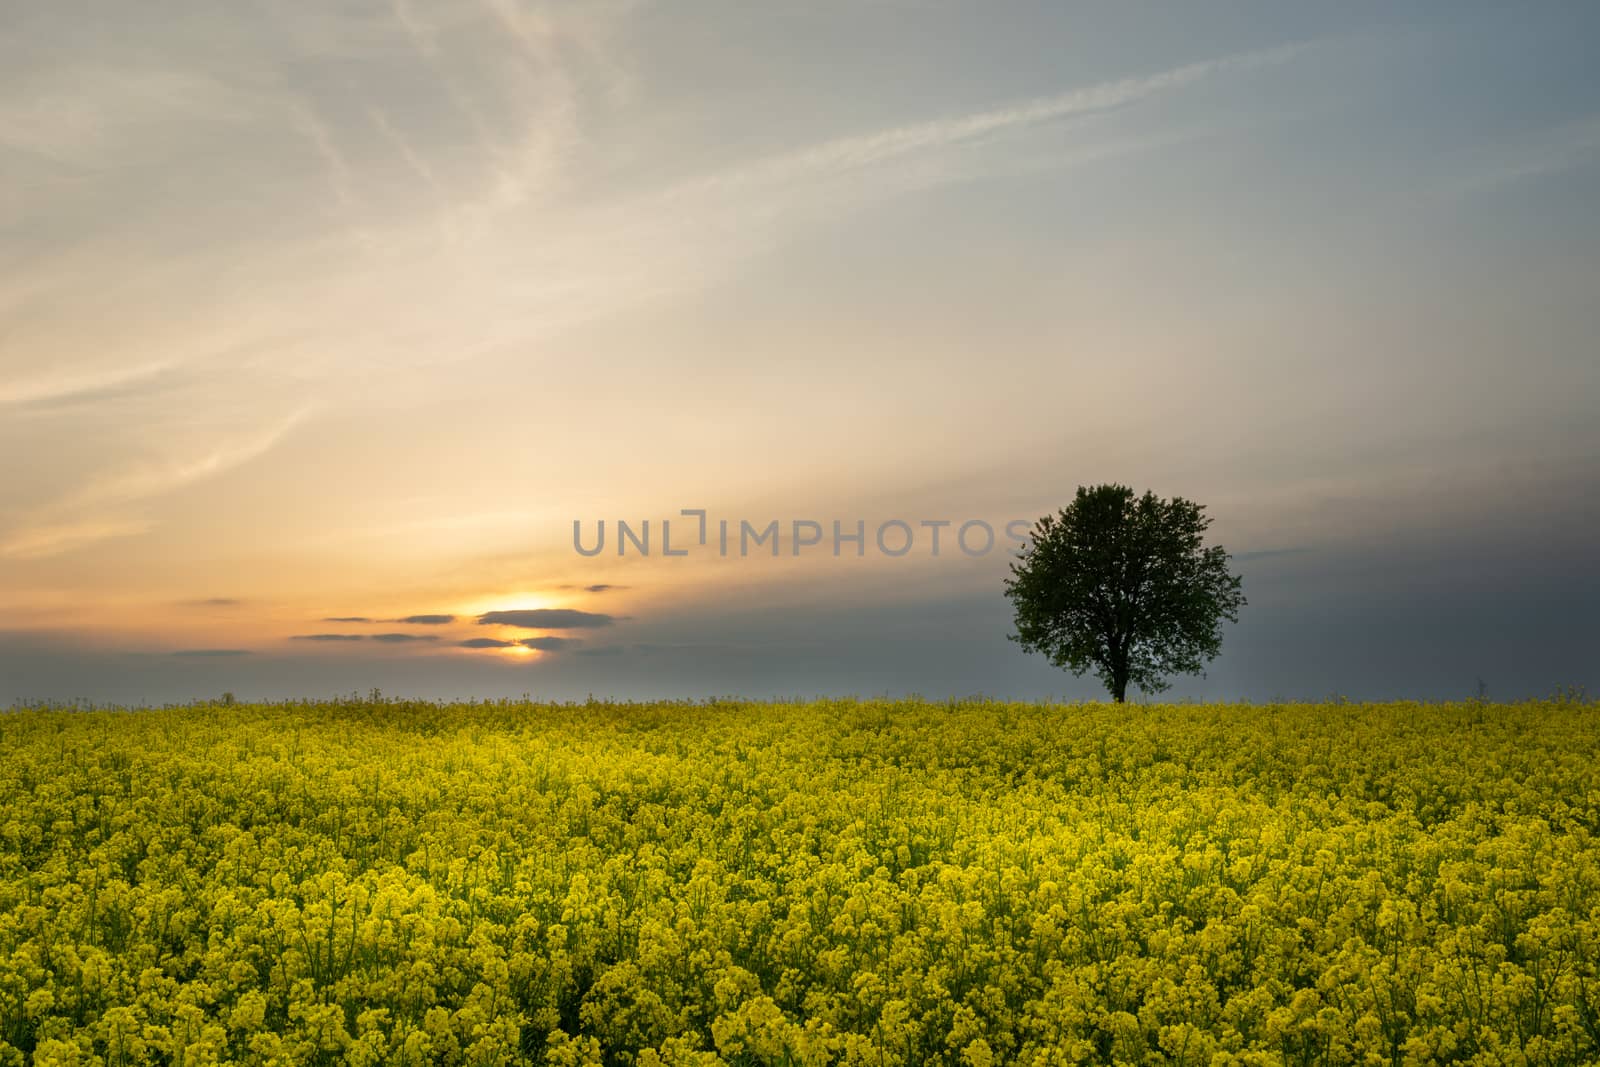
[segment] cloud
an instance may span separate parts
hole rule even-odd
[[[542,240],[523,241],[513,209],[545,212],[541,194],[567,189],[565,169],[586,142],[586,110],[611,97],[590,92],[588,81],[627,84],[612,48],[629,5],[538,10],[498,0],[460,12],[395,0],[377,17],[278,10],[284,43],[300,54],[202,56],[193,71],[159,64],[132,69],[61,68],[40,91],[20,91],[0,111],[0,140],[42,157],[85,163],[84,183],[111,194],[129,184],[132,146],[182,158],[188,143],[157,142],[150,133],[199,129],[197,118],[231,122],[253,145],[262,124],[301,143],[273,143],[299,189],[308,170],[318,172],[345,223],[361,223],[361,241],[340,241],[324,232],[325,215],[280,257],[252,257],[239,291],[223,289],[214,303],[215,327],[234,344],[261,344],[277,366],[289,361],[292,393],[393,360],[419,365],[481,353],[713,278],[771,237],[748,216],[791,227],[810,215],[784,199],[810,185],[824,187],[830,209],[838,189],[828,181],[1066,118],[1102,112],[1173,93],[1224,72],[1286,62],[1301,46],[1244,53],[980,110],[944,115],[826,140],[611,202],[578,203],[529,218]],[[0,556],[32,560],[151,530],[150,499],[249,462],[276,446],[300,418],[298,414],[251,440],[210,440],[146,465],[112,471],[0,533]],[[341,50],[392,60],[395,33],[414,48],[471,128],[453,130],[452,151],[431,151],[439,115],[358,106],[345,93],[321,94],[312,78],[303,90],[279,96],[245,87],[271,84],[278,59],[317,64]],[[168,339],[134,328],[129,336],[159,357],[118,361],[118,367],[56,371],[47,381],[0,385],[0,405],[98,405],[130,397],[164,396],[186,381],[188,360],[173,357]],[[193,256],[155,255],[178,276],[217,277],[212,254],[236,263],[236,249],[209,239]],[[496,45],[515,52],[496,61],[456,49],[468,25],[483,19],[497,27]],[[288,345],[264,329],[282,305],[303,309],[303,337]],[[216,387],[248,408],[259,403],[256,390],[226,376]],[[85,221],[84,261],[100,263],[115,246],[97,247]],[[125,424],[163,450],[172,447],[143,419]],[[367,191],[392,192],[407,209],[391,215]],[[89,284],[81,269],[59,273],[64,293]],[[416,179],[410,192],[395,188],[395,161]],[[494,273],[461,272],[463,262],[490,265]],[[175,220],[153,217],[161,232],[179,232]],[[401,287],[441,300],[395,298]],[[620,587],[598,583],[584,588],[597,595]],[[194,405],[172,406],[186,423]],[[351,352],[335,361],[314,353]],[[250,228],[220,236],[244,240]]]
[[[63,500],[62,506],[85,507],[131,502],[160,495],[225,472],[262,456],[284,439],[311,411],[307,404],[258,433],[226,442],[197,457],[170,464],[154,464],[128,470],[122,474],[93,482]]]
[[[582,644],[575,639],[550,636],[523,639],[519,643],[523,646],[534,650],[554,652],[564,650]]]
[[[478,649],[515,647],[518,642],[489,638],[475,638],[459,642],[459,647]]]
[[[320,621],[335,623],[368,623],[372,621],[370,618],[357,616],[347,616],[343,617],[325,617]]]
[[[625,588],[627,587],[605,583],[598,583],[583,587],[585,591],[592,593],[601,593]]]
[[[178,361],[170,360],[131,369],[113,369],[98,375],[80,375],[39,382],[26,382],[0,387],[0,407],[13,406],[40,413],[57,412],[76,407],[87,407],[147,396],[164,391],[183,378]]]
[[[437,637],[433,635],[421,635],[406,633],[382,633],[371,635],[371,640],[388,643],[404,643],[422,641],[436,641]]]
[[[37,524],[16,531],[0,542],[0,558],[27,560],[39,559],[57,555],[108,539],[133,536],[149,532],[157,525],[153,520],[140,518],[118,519],[91,519]]]
[[[172,656],[201,658],[214,657],[228,657],[243,656],[251,654],[250,650],[246,649],[226,648],[180,649],[171,653]]]
[[[365,635],[355,634],[327,633],[315,633],[317,634],[295,635],[290,640],[324,642],[339,642],[363,640]]]
[[[571,629],[594,628],[610,626],[615,617],[607,614],[585,612],[573,609],[525,609],[488,612],[478,617],[479,625],[503,625],[526,629]]]
[[[200,73],[149,65],[141,67],[116,67],[80,63],[25,84],[26,90],[6,99],[0,110],[0,145],[20,154],[42,158],[66,168],[94,168],[162,126],[241,117],[238,93],[225,83]]]
[[[1491,190],[1526,179],[1535,178],[1587,165],[1600,158],[1600,116],[1590,116],[1541,132],[1514,145],[1503,147],[1499,158],[1487,160],[1476,168],[1457,175],[1446,186],[1446,192],[1461,195]]]
[[[703,179],[701,185],[722,191],[748,185],[766,185],[815,176],[823,177],[875,165],[913,152],[953,146],[1012,129],[1124,107],[1150,97],[1194,84],[1218,73],[1282,64],[1306,49],[1306,44],[1292,44],[1199,62],[1144,76],[1119,79],[983,111],[938,118],[824,142],[801,150]]]
[[[0,542],[0,557],[35,559],[49,557],[109,539],[137,535],[150,531],[158,524],[145,516],[106,514],[226,472],[262,456],[278,444],[311,410],[304,406],[258,434],[223,443],[200,456],[169,464],[147,465],[96,480],[42,508]]]
[[[340,207],[347,212],[356,207],[356,199],[352,192],[352,174],[350,165],[339,145],[333,129],[319,117],[315,110],[301,100],[289,104],[288,111],[292,127],[312,145],[323,162],[326,172],[329,190]]]
[[[588,656],[595,657],[620,655],[625,650],[620,646],[613,646],[579,649],[576,654],[580,656]]]
[[[393,620],[392,621],[404,624],[429,625],[443,625],[453,622],[456,617],[451,614],[417,614]]]
[[[983,178],[1009,169],[1005,153],[988,153],[980,167],[953,168],[943,156],[1003,135],[1021,133],[1051,122],[1106,113],[1177,92],[1224,73],[1285,63],[1311,46],[1291,45],[1224,56],[1143,76],[1103,82],[1044,97],[1016,101],[986,110],[951,114],[827,140],[698,175],[601,208],[575,213],[570,228],[551,233],[541,246],[552,269],[559,270],[560,283],[541,282],[519,299],[528,316],[518,321],[505,314],[493,320],[510,333],[483,343],[492,349],[519,331],[546,332],[672,292],[709,284],[734,270],[737,264],[812,219],[840,213],[889,192],[881,182],[885,176],[902,185],[909,170],[923,168],[918,185]],[[1114,154],[1164,145],[1168,138],[1122,143]],[[1070,166],[1091,160],[1097,153],[1081,151],[1063,163]]]
[[[181,602],[184,607],[229,607],[238,606],[243,602],[237,598],[223,597],[211,597]]]

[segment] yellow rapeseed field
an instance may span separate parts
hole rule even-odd
[[[1600,714],[1593,703],[1141,706],[893,702],[440,705],[354,699],[344,702],[117,711],[18,709],[0,719],[0,1064],[1012,1064],[1575,1064],[1600,1062]]]

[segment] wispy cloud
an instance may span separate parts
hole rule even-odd
[[[224,440],[198,456],[190,456],[163,463],[144,464],[95,481],[63,499],[60,506],[70,508],[125,503],[163,494],[202,480],[213,477],[258,458],[278,444],[309,414],[310,407],[303,407],[256,434]]]
[[[126,508],[208,478],[215,477],[262,456],[282,440],[310,410],[305,407],[254,435],[225,440],[197,456],[179,457],[164,463],[146,463],[98,478],[35,511],[34,515],[0,539],[0,557],[36,559],[84,547],[99,541],[145,533],[157,524],[149,516],[126,513]]]
[[[351,165],[345,157],[333,130],[318,114],[315,107],[302,101],[293,101],[288,108],[292,125],[314,149],[323,162],[329,190],[338,206],[348,212],[357,206],[354,178]]]
[[[128,367],[114,367],[95,372],[70,372],[52,378],[16,381],[0,385],[0,406],[54,407],[77,403],[92,403],[142,389],[158,387],[162,381],[167,380],[181,363],[176,358]]]
[[[652,189],[609,198],[566,180],[594,146],[589,123],[628,97],[631,73],[617,42],[632,5],[618,2],[580,10],[488,0],[437,6],[393,0],[387,10],[362,14],[311,9],[273,10],[296,54],[256,52],[242,39],[217,56],[188,55],[174,68],[115,68],[109,54],[66,71],[41,70],[43,91],[26,93],[27,112],[0,110],[11,146],[117,177],[132,131],[169,130],[184,145],[199,125],[225,123],[273,138],[278,161],[296,153],[296,170],[281,175],[318,201],[319,219],[342,218],[352,233],[289,232],[269,248],[241,256],[242,232],[173,249],[158,258],[172,291],[193,291],[221,272],[244,281],[219,293],[201,330],[149,333],[143,359],[73,366],[0,385],[0,407],[63,410],[84,417],[133,395],[166,405],[168,420],[151,417],[122,430],[120,454],[158,457],[127,465],[113,458],[60,497],[21,511],[0,537],[0,558],[38,559],[159,528],[158,497],[224,474],[267,454],[304,418],[309,404],[271,422],[266,404],[291,404],[341,378],[384,384],[397,366],[464,360],[726,277],[744,260],[822,213],[851,210],[884,189],[882,182],[835,180],[894,171],[909,161],[1182,92],[1212,77],[1287,62],[1307,46],[1287,45],[842,136]],[[193,362],[223,353],[233,377],[216,385],[242,426],[266,424],[254,433],[229,430],[174,448],[161,431],[189,416],[189,397],[164,396]],[[420,57],[446,130],[380,101],[385,95],[359,80],[373,58],[393,59],[396,43]],[[87,234],[75,256],[30,282],[28,292],[70,293],[110,243]],[[240,356],[258,349],[262,364],[283,369],[289,395],[262,399]],[[970,180],[1008,167],[1003,152],[948,168],[950,180]],[[341,72],[342,84],[282,81],[285,62]],[[297,336],[283,338],[283,308],[293,308]],[[393,195],[391,175],[408,188],[384,206],[372,198]],[[421,517],[419,524],[477,520]],[[168,332],[187,347],[171,355]]]
[[[307,390],[331,378],[406,365],[466,360],[722,278],[744,259],[824,211],[844,210],[872,195],[871,182],[840,189],[835,177],[881,170],[909,159],[1175,93],[1223,73],[1286,62],[1306,46],[1296,45],[1212,59],[1146,75],[850,135],[625,197],[592,196],[561,178],[594,147],[586,123],[603,119],[598,109],[625,99],[631,75],[618,39],[634,4],[614,3],[576,9],[487,0],[435,6],[392,0],[389,9],[363,15],[297,8],[272,11],[288,41],[309,52],[299,57],[243,52],[235,58],[256,85],[281,85],[279,66],[290,59],[321,69],[340,60],[359,73],[374,55],[392,60],[395,44],[415,50],[434,93],[463,129],[440,129],[378,101],[384,95],[346,73],[342,90],[221,91],[208,103],[205,90],[229,71],[224,63],[193,55],[194,76],[166,84],[157,79],[134,95],[155,100],[181,118],[203,104],[216,117],[247,118],[322,165],[293,173],[296,184],[320,185],[355,237],[343,243],[326,232],[293,233],[270,253],[244,256],[250,287],[219,304],[216,313],[246,340],[290,306],[306,335],[277,349]],[[123,370],[65,371],[48,380],[0,387],[0,403],[97,402],[125,389],[158,388],[181,362],[165,357]],[[162,257],[168,269],[207,276],[229,250],[209,242]],[[1000,158],[950,169],[951,180],[968,180],[1008,165]],[[394,199],[387,178],[395,163],[414,180],[413,194]],[[121,76],[91,80],[81,97],[90,102],[124,84]],[[137,492],[140,483],[106,479],[95,493]],[[559,203],[541,195],[558,185],[564,193]],[[315,286],[302,281],[313,264],[318,272]]]
[[[900,188],[908,174],[922,187],[935,182],[925,161],[1008,134],[1019,135],[1065,120],[1101,114],[1175,94],[1222,75],[1285,64],[1314,46],[1296,43],[1188,64],[1145,76],[1106,81],[1046,97],[1016,101],[989,109],[953,114],[823,141],[805,148],[725,168],[619,200],[575,205],[573,210],[542,218],[540,247],[520,278],[500,295],[523,309],[520,315],[502,315],[500,336],[484,338],[475,351],[492,349],[530,331],[547,333],[675,293],[716,283],[750,257],[822,218],[850,211]],[[1047,164],[1061,169],[1190,140],[1202,135],[1193,128],[1137,137],[1095,135]],[[1013,170],[1017,164],[1003,150],[934,170],[946,181],[970,181]]]
[[[1193,85],[1218,74],[1286,63],[1309,48],[1309,44],[1295,43],[1208,60],[1148,75],[1108,81],[1046,97],[1016,102],[995,108],[922,121],[828,141],[749,166],[708,177],[684,190],[707,187],[724,193],[743,186],[776,184],[879,165],[908,154],[947,147],[1009,131],[1115,109]]]
[[[79,520],[33,524],[14,531],[0,539],[0,557],[18,560],[35,560],[57,555],[110,539],[135,536],[149,532],[158,524],[151,518],[85,518]]]
[[[91,64],[45,72],[23,87],[0,98],[0,148],[42,157],[59,164],[92,167],[104,166],[107,155],[126,149],[156,124],[206,120],[240,120],[249,113],[236,88],[198,71],[151,66]]]
[[[1491,191],[1514,183],[1600,162],[1600,116],[1590,116],[1563,124],[1498,147],[1495,155],[1456,175],[1446,186],[1448,192],[1459,195]]]

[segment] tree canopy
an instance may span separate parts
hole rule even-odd
[[[1177,496],[1165,501],[1148,491],[1141,497],[1122,484],[1080,487],[1073,502],[1058,513],[1038,519],[1004,586],[1015,611],[1015,642],[1079,676],[1092,669],[1118,702],[1123,702],[1130,683],[1146,693],[1168,689],[1167,674],[1197,674],[1221,650],[1221,620],[1237,621],[1238,609],[1245,604],[1240,578],[1229,573],[1227,552],[1220,546],[1205,547],[1203,536],[1210,523],[1201,506]]]

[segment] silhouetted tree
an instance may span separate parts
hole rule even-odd
[[[1163,674],[1196,673],[1221,650],[1221,619],[1235,620],[1245,602],[1239,577],[1228,574],[1228,555],[1221,546],[1205,547],[1201,538],[1211,520],[1202,515],[1203,507],[1178,497],[1165,501],[1148,492],[1137,499],[1131,489],[1117,484],[1079,488],[1072,504],[1037,521],[1004,586],[1015,610],[1015,641],[1079,676],[1092,668],[1118,702],[1124,702],[1129,683],[1148,693],[1169,688]]]

